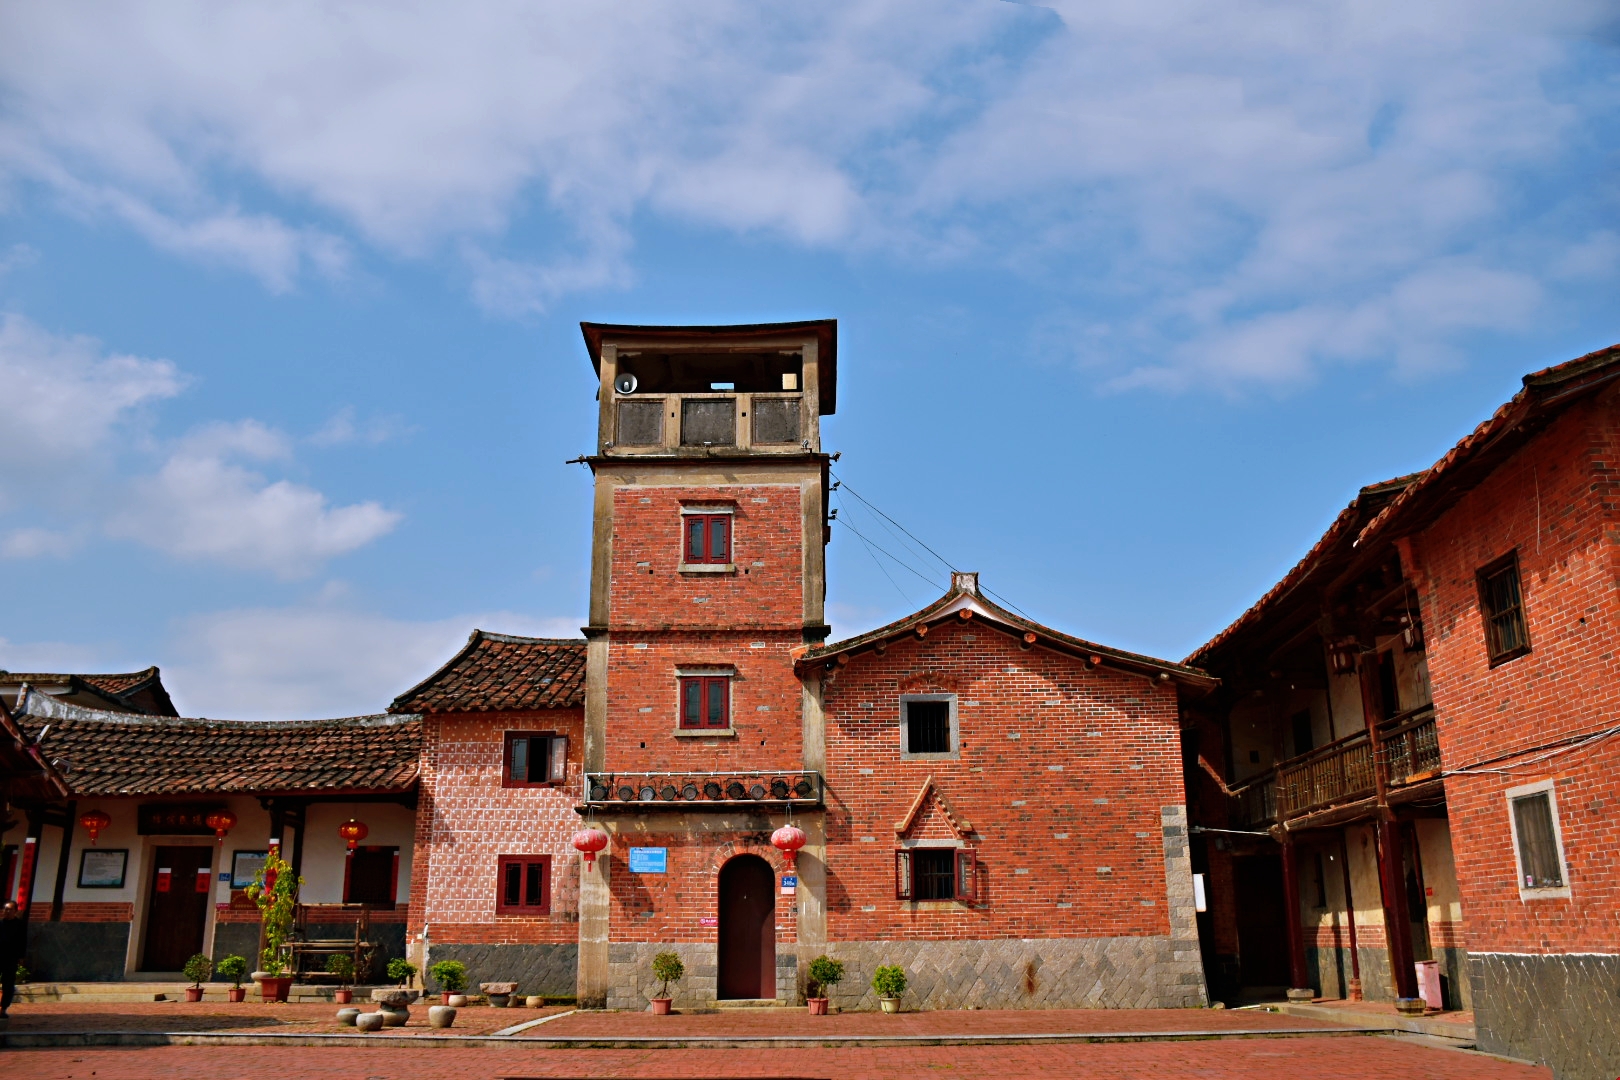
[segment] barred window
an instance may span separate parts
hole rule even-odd
[[[955,704],[954,696],[947,694],[904,696],[901,701],[901,757],[924,757],[931,758],[954,755],[957,751]]]
[[[1492,666],[1530,652],[1530,644],[1523,606],[1520,575],[1515,552],[1481,569],[1478,576],[1481,608],[1484,621],[1487,652]]]
[[[895,890],[897,899],[911,901],[934,900],[953,900],[972,903],[976,900],[978,869],[976,851],[968,848],[933,848],[920,847],[895,849]]]

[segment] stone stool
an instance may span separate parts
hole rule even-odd
[[[372,991],[372,1001],[378,1005],[387,1027],[405,1026],[409,1016],[408,1006],[416,997],[415,992],[397,989],[379,989]]]
[[[338,1010],[336,1014],[337,1020],[341,1026],[356,1026],[356,1018],[360,1015],[361,1009],[350,1007]]]
[[[379,1011],[371,1013],[359,1013],[355,1018],[355,1027],[362,1032],[374,1032],[379,1031],[384,1027],[385,1015]]]
[[[449,1028],[453,1025],[457,1012],[456,1008],[443,1005],[437,1005],[429,1007],[429,1022],[431,1028]]]
[[[480,988],[486,996],[491,1007],[508,1007],[510,999],[517,987],[516,982],[488,982],[480,984]]]

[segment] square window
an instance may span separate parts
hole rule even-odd
[[[345,873],[344,904],[368,904],[374,907],[393,908],[396,898],[398,867],[398,847],[363,846],[348,854]]]
[[[504,855],[498,857],[497,914],[545,914],[549,912],[549,896],[551,855]]]
[[[1478,571],[1479,595],[1489,661],[1492,666],[1530,652],[1530,644],[1523,606],[1520,574],[1515,551]]]
[[[901,697],[901,759],[931,760],[956,756],[958,744],[956,698],[950,694],[932,694],[928,695],[909,695]]]
[[[1567,897],[1569,892],[1557,815],[1556,800],[1552,780],[1512,789],[1507,792],[1521,898]]]
[[[680,676],[680,727],[684,729],[730,729],[730,675]]]
[[[895,853],[896,899],[911,901],[952,901],[973,902],[976,895],[977,867],[976,851],[968,848],[946,847],[898,848]]]
[[[549,732],[506,732],[503,758],[502,787],[518,787],[555,785],[565,781],[567,773],[567,737]]]
[[[731,552],[731,515],[719,513],[714,514],[684,513],[683,518],[683,561],[688,564],[728,564],[732,561]]]

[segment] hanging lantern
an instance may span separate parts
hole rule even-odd
[[[236,816],[228,810],[219,810],[209,814],[205,819],[205,823],[213,829],[217,840],[221,842],[237,822]]]
[[[797,852],[807,843],[807,834],[794,825],[788,824],[774,831],[770,839],[772,844],[782,852],[790,869],[795,866]]]
[[[572,839],[573,846],[582,853],[586,866],[589,867],[593,865],[597,853],[605,849],[609,841],[607,834],[599,829],[589,828],[577,832]]]
[[[92,845],[96,844],[100,832],[110,827],[112,819],[108,814],[100,810],[90,810],[79,816],[79,823],[88,831]]]
[[[350,851],[355,850],[360,842],[366,838],[369,832],[368,826],[352,817],[340,826],[339,831],[341,837],[347,842],[347,846]]]

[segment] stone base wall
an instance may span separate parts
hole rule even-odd
[[[469,990],[477,994],[479,984],[485,982],[514,982],[518,984],[517,994],[574,998],[577,986],[578,944],[445,944],[430,942],[423,977],[431,964],[449,960],[459,961],[466,966]],[[424,984],[432,988],[432,979],[425,979]]]
[[[1556,1080],[1611,1080],[1620,1074],[1620,954],[1565,954],[1539,955],[1472,953],[1469,966],[1478,1043],[1480,1050],[1530,1060],[1552,1067]]]
[[[1352,967],[1349,948],[1312,948],[1307,950],[1307,963],[1312,985],[1322,997],[1341,998],[1347,996],[1345,983],[1351,976]],[[1433,950],[1434,959],[1439,961],[1446,1009],[1467,1009],[1472,1007],[1473,994],[1468,973],[1468,954],[1461,948],[1442,948]],[[1395,997],[1387,949],[1361,947],[1358,951],[1364,999],[1370,1001],[1393,1001]]]
[[[830,945],[827,954],[846,963],[846,978],[828,995],[841,1009],[878,1009],[878,1000],[869,983],[879,965],[900,964],[909,982],[903,1000],[907,1008],[947,1009],[978,1008],[1168,1008],[1205,1006],[1207,1000],[1197,942],[1160,937],[1120,937],[1089,939],[1000,939],[996,940],[847,942]]]
[[[673,952],[680,956],[685,967],[685,975],[679,983],[669,986],[675,1008],[711,1008],[717,1000],[718,948],[716,943],[659,944],[651,943],[611,943],[609,947],[610,984],[606,1004],[609,1009],[645,1010],[662,985],[652,974],[652,958],[662,952]],[[791,1004],[802,1001],[798,985],[798,959],[790,946],[779,945],[776,960],[776,1000]]]
[[[71,922],[30,922],[24,964],[29,970],[31,980],[60,982],[71,981],[98,982],[121,981],[125,978],[125,965],[131,927],[129,923]]]

